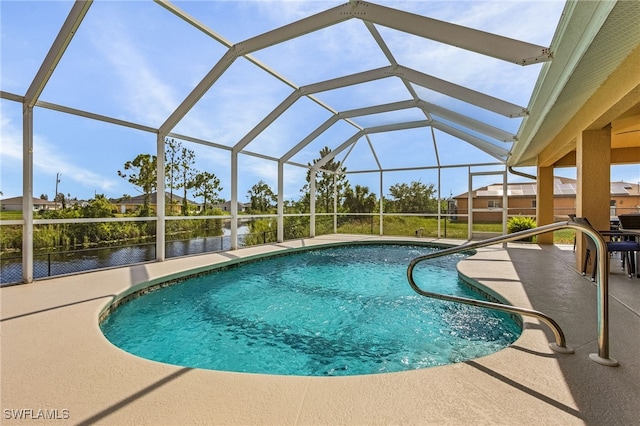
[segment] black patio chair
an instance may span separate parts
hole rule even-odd
[[[618,218],[620,226],[623,230],[631,230],[640,231],[640,214],[620,214]]]
[[[622,230],[636,233],[636,235],[630,236],[626,236],[626,239],[633,239],[636,241],[640,241],[640,214],[622,214],[618,216],[619,223]],[[640,279],[640,251],[637,251],[635,255],[636,275]]]
[[[632,232],[630,233],[623,230],[613,231],[596,231],[604,237],[620,237],[618,240],[607,242],[607,251],[610,255],[615,252],[620,252],[623,269],[627,268],[627,273],[630,279],[635,273],[635,261],[634,256],[635,252],[640,251],[640,243],[634,239],[623,239],[629,236],[636,236],[637,234]],[[595,281],[597,269],[597,252],[595,244],[590,237],[586,236],[586,251],[582,274],[586,275],[587,267],[593,256],[593,264],[592,281]],[[588,219],[580,217],[575,217],[570,219],[577,223],[593,228]]]
[[[573,221],[576,216],[576,214],[569,214],[568,216],[571,222],[572,221]],[[576,237],[574,234],[573,250],[575,253],[576,247]]]

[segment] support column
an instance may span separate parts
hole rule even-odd
[[[467,215],[468,221],[467,225],[468,231],[468,240],[473,240],[473,178],[471,173],[471,169],[472,168],[468,167],[468,191],[467,200],[468,208]]]
[[[277,204],[277,242],[282,243],[284,240],[284,175],[284,165],[282,162],[278,162],[278,181]]]
[[[316,200],[316,175],[317,171],[312,168],[310,171],[310,206],[309,204],[310,212],[310,236],[311,238],[315,237],[316,227],[315,221],[316,219],[316,211],[315,213],[316,207],[315,208]]]
[[[231,219],[231,250],[238,250],[238,207],[237,203],[238,181],[238,153],[235,151],[231,151],[231,203],[230,207]]]
[[[333,176],[333,233],[337,235],[337,226],[338,228],[337,219],[338,206],[337,199],[338,198],[337,191],[337,174],[334,173]]]
[[[158,134],[157,139],[157,185],[156,208],[156,261],[164,261],[166,257],[165,248],[165,234],[166,224],[165,220],[166,216],[165,209],[165,143],[163,135]]]
[[[442,168],[438,167],[437,172],[437,191],[438,195],[437,200],[437,238],[442,238],[441,231],[441,224],[442,214],[441,207],[442,203],[441,190],[441,169]],[[446,216],[445,219],[446,221]]]
[[[596,230],[610,230],[610,166],[611,144],[611,128],[608,126],[602,130],[590,131],[584,131],[578,136],[576,146],[577,186],[576,203],[576,216],[581,217],[586,217]],[[584,256],[583,249],[583,238],[577,237],[576,266],[581,270]]]
[[[22,275],[24,284],[33,282],[33,108],[24,104],[23,111],[23,165],[22,216],[23,220],[22,235]]]
[[[383,222],[384,208],[384,198],[383,193],[384,195],[383,176],[383,172],[381,169],[380,174],[380,183],[379,188],[380,192],[379,205],[379,235],[382,236],[384,235],[384,226]]]
[[[554,223],[554,167],[539,167],[537,169],[536,220],[537,226],[539,226]],[[553,232],[537,235],[537,240],[538,244],[553,244]]]
[[[503,205],[502,214],[502,234],[505,235],[508,233],[508,221],[509,217],[508,216],[509,212],[508,181],[508,167],[505,163],[505,167],[503,175],[503,190],[502,207]],[[506,243],[504,243],[503,247],[506,248]]]

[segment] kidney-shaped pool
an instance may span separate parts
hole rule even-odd
[[[101,324],[104,335],[115,345],[132,354],[156,361],[183,366],[228,371],[288,375],[323,376],[355,375],[403,371],[459,362],[493,353],[511,344],[521,333],[520,327],[510,316],[500,312],[422,297],[413,292],[407,281],[406,272],[410,260],[433,251],[433,247],[390,244],[363,244],[314,249],[256,259],[213,270],[133,298],[114,309]],[[416,280],[425,290],[480,299],[481,295],[459,280],[455,265],[465,255],[454,255],[419,264],[414,273]]]

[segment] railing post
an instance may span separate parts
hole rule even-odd
[[[589,355],[590,359],[600,364],[608,366],[616,366],[620,364],[616,360],[609,357],[609,325],[608,320],[609,316],[608,293],[608,283],[609,257],[606,248],[606,243],[600,242],[596,242],[598,259],[597,285],[598,327],[598,353],[592,353]],[[604,248],[599,246],[604,245]]]
[[[616,366],[620,364],[609,356],[608,311],[608,255],[606,243],[600,234],[592,227],[574,222],[559,222],[531,229],[492,238],[477,242],[472,242],[415,258],[410,262],[407,272],[408,281],[415,292],[424,296],[431,297],[479,306],[530,315],[542,320],[551,326],[556,336],[556,346],[564,347],[564,337],[560,328],[555,325],[552,319],[539,312],[502,304],[497,304],[490,302],[483,302],[472,299],[466,299],[455,296],[442,295],[437,293],[425,292],[418,287],[413,278],[413,270],[418,262],[447,255],[489,246],[498,243],[505,243],[519,239],[565,228],[572,228],[585,233],[595,242],[598,260],[597,289],[598,343],[598,353],[589,354],[590,360],[606,366]]]

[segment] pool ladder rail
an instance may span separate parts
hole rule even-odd
[[[571,228],[583,232],[594,241],[596,247],[598,263],[597,270],[597,288],[598,298],[597,302],[598,314],[598,353],[589,354],[590,360],[606,366],[615,366],[619,365],[617,361],[609,357],[608,306],[608,260],[606,243],[602,237],[594,228],[571,221],[559,222],[530,229],[466,244],[441,250],[416,258],[411,261],[407,270],[408,281],[414,291],[423,296],[448,301],[455,302],[517,314],[534,317],[548,325],[554,333],[555,342],[549,344],[550,348],[556,352],[566,354],[574,353],[573,349],[567,346],[565,336],[557,322],[544,313],[535,310],[498,303],[436,293],[423,290],[416,283],[413,277],[413,272],[416,265],[421,262],[432,259],[501,243],[505,243],[561,229]]]

